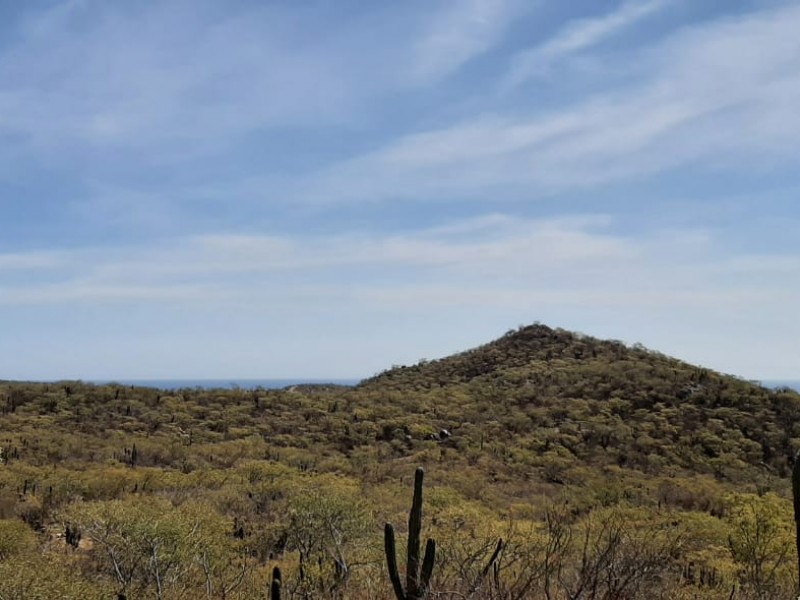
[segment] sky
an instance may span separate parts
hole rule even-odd
[[[800,2],[772,0],[409,0],[404,2],[196,0],[0,1],[0,379],[361,378],[399,364],[434,359],[487,342],[518,326],[538,322],[603,338],[620,339],[747,379],[800,379],[800,9]]]

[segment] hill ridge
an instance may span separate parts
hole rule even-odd
[[[414,365],[395,366],[361,382],[362,385],[376,385],[388,380],[401,380],[434,371],[445,370],[450,377],[441,383],[462,383],[475,378],[513,369],[560,360],[588,360],[592,359],[639,360],[668,363],[676,367],[694,369],[721,377],[730,377],[740,381],[747,381],[734,375],[725,374],[669,356],[638,343],[630,345],[615,339],[602,339],[558,327],[554,328],[537,322],[531,325],[520,326],[487,343],[437,359],[421,361]],[[749,380],[752,385],[760,385]]]

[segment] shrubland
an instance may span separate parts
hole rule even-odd
[[[435,539],[438,548],[428,595],[438,598],[513,599],[756,599],[796,597],[798,574],[789,476],[800,441],[800,395],[789,390],[772,390],[637,347],[535,325],[512,331],[492,343],[451,357],[388,370],[353,387],[308,385],[284,389],[172,390],[65,382],[42,384],[0,381],[0,599],[63,598],[267,599],[274,566],[281,567],[283,598],[394,599],[384,554],[383,523],[395,523],[399,556],[405,556],[406,525],[415,466],[426,467],[423,536]]]

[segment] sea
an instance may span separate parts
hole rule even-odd
[[[298,385],[329,385],[354,386],[360,383],[361,379],[325,379],[303,378],[273,379],[237,379],[128,379],[106,380],[92,380],[88,382],[99,385],[116,384],[120,385],[155,388],[165,390],[194,389],[240,389],[249,390],[261,388],[266,389],[280,389]],[[763,380],[755,382],[772,389],[786,387],[800,392],[800,380],[793,379],[789,380]]]
[[[800,380],[764,380],[760,382],[763,386],[774,389],[777,388],[786,387],[794,390],[800,392]]]
[[[352,386],[356,385],[362,380],[358,379],[122,379],[120,380],[98,380],[89,382],[98,385],[116,384],[120,385],[155,388],[165,390],[194,389],[242,389],[246,390],[259,389],[279,389],[299,385],[329,385]]]
[[[361,379],[328,379],[299,378],[295,379],[131,379],[90,381],[97,385],[115,384],[154,388],[166,390],[191,389],[240,389],[249,390],[261,388],[266,389],[280,389],[298,385],[327,385],[354,386],[360,383]],[[786,387],[800,392],[800,380],[763,380],[758,383],[772,389]]]

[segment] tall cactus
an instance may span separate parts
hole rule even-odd
[[[272,580],[270,588],[270,600],[281,600],[281,587],[282,579],[281,572],[279,567],[275,566],[272,573]]]
[[[800,582],[800,451],[799,449],[795,456],[792,474],[792,486],[794,505],[794,516],[796,524],[796,543],[798,555],[798,576]]]
[[[406,587],[404,591],[398,570],[395,543],[394,527],[388,522],[385,526],[385,550],[389,575],[397,600],[420,600],[424,598],[428,590],[435,560],[435,541],[429,538],[426,543],[424,557],[420,567],[420,537],[422,517],[422,490],[424,471],[420,466],[416,471],[415,476],[413,501],[409,516],[406,579]]]

